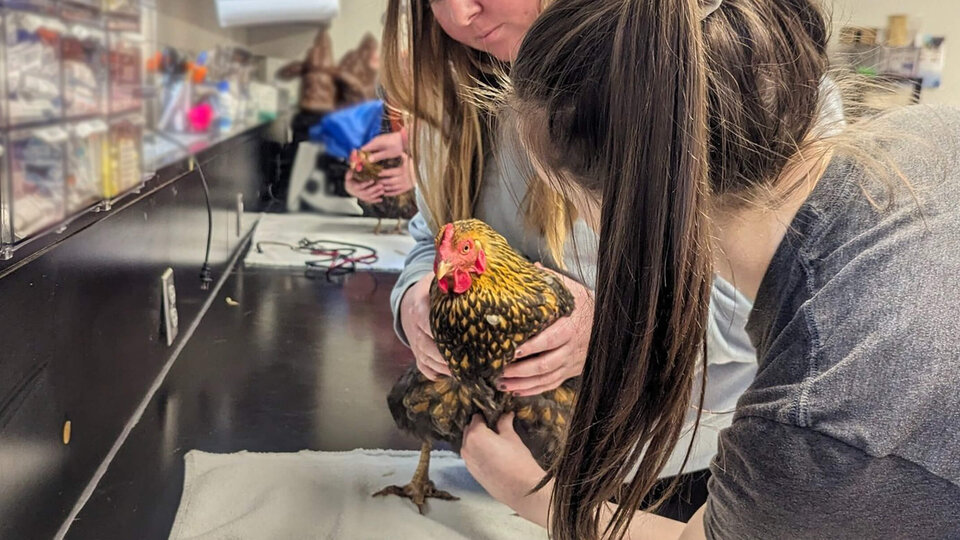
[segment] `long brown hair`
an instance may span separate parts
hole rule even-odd
[[[389,0],[383,38],[383,56],[381,80],[389,105],[406,116],[410,125],[413,159],[420,176],[419,186],[433,226],[456,220],[472,218],[479,198],[486,156],[493,150],[497,119],[489,111],[493,109],[477,102],[480,87],[497,83],[498,75],[508,70],[490,54],[472,49],[455,41],[446,34],[434,18],[428,0]],[[526,224],[544,236],[549,252],[557,264],[563,265],[563,248],[574,218],[572,205],[557,192],[538,179],[531,177],[522,205]],[[541,0],[541,6],[546,7],[553,0]]]
[[[827,23],[814,0],[724,0],[720,8],[704,19],[699,0],[557,0],[529,30],[513,66],[512,78],[523,137],[536,158],[558,177],[602,200],[595,316],[582,385],[562,454],[549,474],[556,479],[551,508],[551,534],[559,540],[621,537],[676,445],[690,401],[698,357],[705,363],[704,341],[712,275],[709,211],[719,201],[747,201],[765,191],[804,146],[817,117],[820,83],[826,71]],[[601,509],[613,498],[620,503],[605,531],[598,530]]]

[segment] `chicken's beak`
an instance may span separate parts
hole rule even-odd
[[[437,281],[443,280],[446,276],[450,274],[454,267],[449,263],[445,261],[440,261],[437,266],[436,273],[436,277]]]

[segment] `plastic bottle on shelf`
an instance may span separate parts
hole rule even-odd
[[[230,85],[228,81],[221,81],[217,86],[218,90],[217,101],[217,119],[218,127],[221,132],[232,130],[236,108],[236,100],[230,91]]]

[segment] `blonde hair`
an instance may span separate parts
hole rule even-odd
[[[418,182],[433,228],[451,221],[473,218],[482,186],[486,155],[494,151],[498,120],[489,107],[477,102],[478,88],[495,82],[507,69],[502,63],[487,53],[470,48],[447,36],[435,19],[427,0],[390,0],[384,30],[382,82],[389,106],[403,114],[409,129],[413,160],[420,177]],[[544,237],[549,255],[557,265],[563,266],[564,244],[572,228],[575,212],[570,202],[540,179],[531,174],[526,195],[521,204],[526,225]],[[541,0],[542,10],[554,0]]]

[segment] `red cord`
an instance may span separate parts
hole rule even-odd
[[[331,257],[331,262],[327,269],[329,272],[340,268],[350,264],[371,264],[376,262],[379,257],[375,254],[368,254],[357,257],[342,256],[340,250],[312,249],[311,254],[320,256]]]

